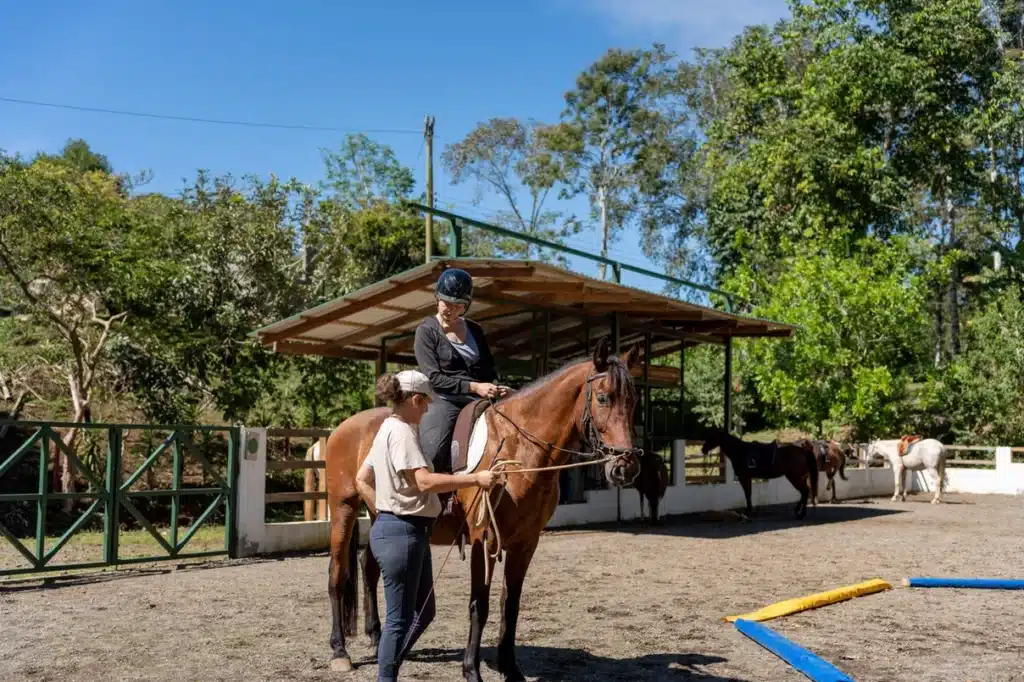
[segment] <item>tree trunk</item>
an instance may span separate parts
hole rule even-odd
[[[602,238],[601,245],[601,256],[607,258],[608,248],[608,239],[609,231],[607,209],[607,199],[605,190],[602,188],[598,190],[598,198]],[[600,269],[600,279],[604,280],[606,275],[606,264],[601,262]]]
[[[949,347],[951,360],[956,358],[960,353],[959,290],[959,265],[954,262],[951,267],[950,278],[948,287],[950,343]],[[949,228],[950,247],[955,251],[959,246],[955,210],[952,200],[946,199],[946,211]]]

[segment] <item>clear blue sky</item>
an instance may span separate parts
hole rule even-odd
[[[788,13],[784,0],[490,0],[293,1],[236,0],[151,3],[111,0],[91,2],[2,0],[5,39],[0,42],[0,97],[193,117],[309,125],[356,131],[399,129],[414,132],[371,134],[392,147],[401,161],[415,170],[420,189],[423,185],[422,125],[426,113],[436,117],[435,159],[446,144],[460,140],[477,122],[499,115],[556,121],[577,74],[610,47],[640,47],[658,39],[685,56],[694,46],[721,46],[747,24],[772,22]],[[69,137],[83,137],[121,172],[152,171],[151,190],[175,193],[201,167],[217,173],[293,176],[311,183],[321,178],[320,148],[337,146],[343,133],[264,129],[113,116],[0,102],[0,148],[10,152],[57,151]],[[453,202],[461,213],[483,217],[502,205],[497,197],[486,197],[481,206],[473,206],[470,186],[452,186],[435,163],[435,186],[441,202]],[[635,240],[624,239],[613,246],[613,258],[650,266]],[[575,237],[573,245],[595,250],[593,232]]]

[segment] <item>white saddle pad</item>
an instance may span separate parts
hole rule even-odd
[[[466,457],[467,466],[459,471],[453,473],[467,473],[475,471],[479,465],[486,449],[488,438],[488,420],[485,412],[474,424],[471,434]]]

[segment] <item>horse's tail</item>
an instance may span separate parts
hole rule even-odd
[[[818,493],[819,489],[819,475],[817,458],[813,450],[804,449],[804,451],[807,465],[811,499],[817,504]]]
[[[350,537],[348,551],[348,567],[343,588],[343,598],[344,610],[343,619],[345,636],[357,636],[357,611],[359,566],[358,555],[360,528],[358,515],[356,515],[355,523]]]

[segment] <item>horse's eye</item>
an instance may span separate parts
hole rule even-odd
[[[604,406],[608,406],[610,403],[610,398],[608,394],[602,393],[597,394],[597,401],[599,405]]]

